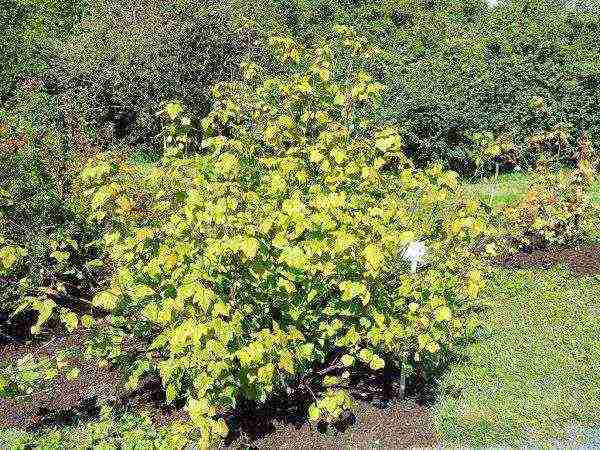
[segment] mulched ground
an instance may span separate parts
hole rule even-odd
[[[524,269],[539,268],[548,269],[557,266],[566,266],[577,275],[582,276],[589,276],[600,275],[600,245],[588,246],[566,249],[548,250],[538,250],[530,252],[520,252],[498,261],[497,265],[505,268],[516,269]]]
[[[428,405],[431,397],[427,389],[413,387],[404,401],[399,399],[392,380],[388,378],[374,381],[371,397],[358,401],[353,415],[337,428],[316,428],[306,422],[306,401],[274,402],[258,409],[254,406],[239,409],[230,421],[231,434],[226,448],[329,449],[356,448],[378,448],[387,449],[432,447],[438,443]],[[149,409],[155,424],[165,424],[175,419],[186,419],[185,412],[164,406],[164,394],[158,380],[146,380],[142,387],[133,393],[126,393],[120,390],[123,380],[119,372],[110,367],[100,368],[92,361],[80,359],[73,362],[81,369],[79,378],[70,382],[63,377],[52,382],[46,391],[36,394],[26,403],[10,400],[0,400],[0,427],[34,429],[46,426],[62,425],[93,417],[98,413],[98,400],[108,400],[136,409]],[[508,268],[548,268],[564,264],[580,276],[600,275],[600,245],[579,248],[545,251],[522,252],[498,261],[497,265]],[[0,323],[0,332],[13,336],[13,340],[0,338],[0,361],[12,361],[29,352],[50,356],[67,347],[82,348],[86,333],[81,329],[67,336],[56,333],[38,341],[32,340],[27,331],[34,317],[24,317],[21,323],[10,325]]]
[[[340,426],[327,428],[314,426],[305,421],[305,412],[296,414],[284,415],[269,409],[245,416],[233,432],[233,439],[226,448],[289,449],[370,449],[430,448],[435,446],[438,442],[429,409],[412,399],[408,400],[391,399],[388,403],[382,404],[375,402],[359,401],[353,410],[354,414]]]
[[[69,359],[72,366],[80,370],[79,376],[73,380],[68,380],[62,375],[48,383],[48,389],[20,399],[0,399],[0,428],[17,428],[33,430],[48,426],[62,426],[95,417],[99,412],[98,404],[103,401],[134,409],[150,409],[153,421],[158,425],[167,423],[178,418],[185,419],[185,412],[164,405],[165,395],[158,379],[146,379],[138,389],[132,392],[125,392],[122,388],[125,381],[119,371],[110,366],[100,368],[95,361],[79,357]],[[86,330],[80,328],[71,334],[66,335],[51,328],[48,336],[35,339],[27,332],[36,319],[31,316],[24,316],[17,324],[1,327],[0,344],[0,362],[15,361],[28,352],[40,357],[54,357],[59,350],[70,348],[82,350],[86,339]],[[6,339],[10,335],[14,339]]]
[[[352,415],[337,427],[316,427],[307,422],[306,415],[309,399],[275,400],[262,407],[251,405],[242,406],[228,420],[231,432],[226,448],[272,448],[311,449],[373,448],[394,449],[398,448],[431,447],[438,441],[427,405],[432,399],[429,389],[408,385],[406,400],[399,400],[396,384],[397,374],[388,374],[368,379],[365,399],[358,399]],[[158,380],[149,379],[135,392],[124,392],[120,388],[124,380],[119,372],[111,367],[99,368],[95,362],[77,358],[72,361],[73,365],[80,368],[80,376],[71,382],[62,376],[50,383],[47,389],[32,396],[25,402],[14,400],[0,400],[0,428],[40,429],[45,427],[64,426],[95,417],[99,413],[98,402],[103,399],[136,410],[149,410],[155,424],[164,425],[174,420],[187,418],[185,410],[164,406],[164,393]],[[34,317],[25,317],[20,326],[14,326],[9,330],[18,331],[16,341],[0,340],[0,361],[14,361],[27,352],[50,357],[65,348],[82,348],[86,337],[84,329],[67,336],[58,333],[36,341],[25,330],[34,322]],[[9,329],[5,326],[4,335]]]
[[[355,399],[353,413],[334,426],[308,424],[306,417],[306,412],[311,401],[310,396],[281,400],[275,400],[257,409],[255,405],[241,405],[236,413],[229,421],[231,433],[224,448],[279,449],[369,449],[430,448],[435,446],[438,442],[429,408],[433,401],[435,390],[433,386],[423,381],[417,385],[414,379],[408,380],[405,399],[400,399],[399,372],[386,369],[376,374],[360,375],[355,378]]]
[[[109,368],[99,368],[95,362],[82,359],[73,360],[74,365],[80,369],[80,375],[76,380],[68,381],[63,375],[50,382],[47,389],[30,397],[21,399],[0,399],[0,426],[29,429],[33,429],[48,423],[65,424],[80,417],[93,416],[96,411],[96,398],[112,398],[116,393],[116,387],[120,380],[119,374]],[[13,361],[30,352],[38,356],[54,356],[57,351],[67,348],[81,348],[85,337],[82,331],[78,330],[70,335],[56,335],[45,340],[35,342],[29,341],[24,343],[14,342],[6,343],[0,347],[0,361]]]

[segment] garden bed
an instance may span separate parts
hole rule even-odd
[[[306,410],[310,399],[275,400],[258,409],[250,405],[240,407],[229,419],[231,433],[226,442],[228,448],[248,447],[253,448],[377,448],[428,447],[437,444],[436,429],[429,406],[432,397],[427,388],[409,387],[407,399],[401,401],[394,387],[394,374],[388,375],[371,380],[369,398],[358,400],[353,414],[338,427],[322,428],[311,425],[306,419]],[[81,369],[79,377],[71,382],[62,376],[51,382],[47,389],[32,396],[30,401],[0,400],[0,428],[15,428],[33,430],[49,427],[69,425],[92,419],[98,415],[98,401],[104,401],[125,406],[131,410],[148,412],[155,425],[165,425],[177,419],[187,419],[185,410],[165,406],[164,393],[158,380],[148,379],[134,393],[126,393],[118,389],[124,383],[121,374],[111,367],[99,368],[94,361],[76,359],[72,362]],[[548,269],[558,265],[567,266],[578,276],[600,275],[600,246],[586,246],[569,249],[521,252],[498,261],[496,265],[511,269]],[[34,340],[28,332],[34,318],[26,316],[20,323],[3,328],[3,333],[13,336],[15,340],[4,339],[0,344],[0,361],[13,361],[27,353],[33,353],[39,356],[51,356],[61,349],[82,347],[86,337],[85,330],[80,329],[70,335],[54,332],[42,339]]]
[[[573,248],[542,250],[537,250],[530,252],[520,252],[505,258],[497,262],[499,266],[510,269],[533,269],[537,268],[548,269],[557,266],[566,266],[576,274],[580,276],[591,276],[600,274],[600,245],[594,245],[592,246],[584,246]]]
[[[231,433],[226,442],[226,448],[248,447],[253,448],[310,448],[314,449],[353,448],[391,448],[432,446],[437,442],[435,430],[429,410],[430,388],[417,388],[409,384],[406,400],[400,399],[394,386],[395,375],[388,374],[369,380],[366,399],[358,399],[352,415],[337,427],[315,427],[306,420],[306,410],[311,399],[275,400],[258,409],[252,405],[238,408],[229,420]],[[121,374],[112,367],[99,368],[95,362],[80,358],[70,360],[81,372],[76,380],[67,380],[63,375],[51,382],[45,390],[36,393],[25,401],[10,399],[0,399],[0,428],[24,429],[30,431],[73,425],[96,418],[99,413],[98,402],[103,400],[125,406],[130,410],[147,412],[156,425],[165,425],[175,420],[188,418],[185,410],[166,406],[164,392],[158,380],[147,378],[139,389],[127,394],[118,388],[124,383]],[[80,329],[69,335],[54,332],[43,339],[33,340],[28,330],[34,318],[27,316],[8,331],[17,339],[0,341],[0,361],[13,361],[28,353],[49,357],[66,348],[82,349],[87,333]]]

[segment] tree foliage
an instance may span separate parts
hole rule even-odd
[[[51,81],[67,100],[68,105],[97,127],[112,125],[115,140],[126,137],[129,142],[149,142],[161,129],[155,115],[162,101],[177,97],[187,104],[199,118],[210,109],[210,88],[214,83],[239,78],[239,65],[245,57],[258,51],[257,42],[260,37],[260,24],[256,24],[257,3],[236,0],[216,1],[169,0],[165,2],[121,0],[111,2],[91,0],[79,28],[66,40],[60,53],[53,61],[49,77]],[[268,2],[259,14],[266,26],[275,26],[277,15],[269,11]]]

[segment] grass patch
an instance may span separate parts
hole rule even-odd
[[[497,177],[488,177],[466,183],[465,187],[468,194],[483,201],[488,202],[493,205],[505,205],[515,202],[527,192],[532,176],[526,172],[512,172],[510,173],[502,174]],[[600,206],[600,179],[592,186],[592,200],[596,205]]]
[[[464,361],[454,365],[441,381],[441,398],[435,411],[439,434],[445,442],[473,446],[504,445],[521,445],[527,442],[534,442],[539,445],[556,445],[558,439],[563,439],[576,428],[581,430],[600,422],[600,341],[597,336],[600,325],[600,278],[577,279],[568,271],[556,269],[548,271],[517,271],[499,270],[494,273],[486,295],[495,305],[485,315],[482,335],[463,352]]]
[[[506,204],[514,202],[526,193],[531,178],[529,174],[521,172],[512,172],[499,175],[498,177],[491,177],[483,178],[477,181],[467,183],[465,186],[468,194],[494,205]]]

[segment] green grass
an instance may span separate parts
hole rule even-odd
[[[444,442],[469,446],[518,445],[527,442],[550,445],[574,428],[600,424],[600,341],[598,333],[600,329],[600,278],[577,279],[567,271],[557,269],[546,271],[496,271],[485,294],[496,305],[488,310],[483,319],[483,335],[463,352],[465,360],[453,366],[442,379],[440,387],[441,397],[435,409],[436,420],[440,436]]]
[[[506,204],[514,202],[527,192],[530,176],[522,172],[511,172],[513,173],[502,174],[497,177],[490,177],[481,179],[478,181],[466,184],[467,193],[482,200],[487,201],[495,205]]]
[[[497,178],[493,177],[484,178],[473,182],[467,182],[466,186],[467,194],[485,201],[489,201],[490,204],[495,205],[508,204],[516,201],[527,192],[531,176],[526,172],[510,172],[512,173],[500,174]],[[592,199],[596,205],[600,205],[600,180],[594,184],[592,191]]]

